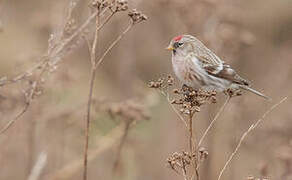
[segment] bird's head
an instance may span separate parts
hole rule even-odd
[[[171,41],[169,45],[166,49],[172,51],[174,55],[178,54],[183,55],[187,54],[188,52],[192,52],[194,47],[194,43],[196,39],[196,38],[190,35],[180,35],[175,37],[171,40]]]

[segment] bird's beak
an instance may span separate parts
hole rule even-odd
[[[166,48],[164,49],[168,50],[172,50],[171,51],[175,49],[170,45]]]

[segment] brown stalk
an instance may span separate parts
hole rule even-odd
[[[190,153],[192,156],[193,152],[193,142],[194,144],[193,139],[193,130],[192,125],[193,127],[192,123],[193,125],[193,114],[194,113],[190,112],[189,117],[189,143]]]
[[[192,163],[194,166],[195,173],[196,174],[192,175],[191,179],[193,179],[193,177],[196,177],[196,180],[197,180],[201,179],[199,177],[198,165],[197,148],[192,146],[196,145],[196,142],[194,142],[193,131],[193,120],[194,112],[192,111],[190,111],[189,118],[189,145],[191,158],[192,157],[194,153],[195,155],[194,161],[192,161]],[[194,150],[195,148],[195,152],[193,152]]]
[[[91,110],[92,100],[93,91],[95,78],[96,70],[96,56],[97,44],[98,36],[99,28],[98,30],[99,22],[99,16],[96,16],[96,23],[95,21],[96,28],[94,36],[93,44],[92,45],[90,57],[91,61],[91,73],[90,80],[89,91],[87,107],[86,121],[85,134],[85,138],[84,163],[83,179],[86,180],[87,178],[87,165],[88,149],[89,137],[90,119]],[[99,11],[98,9],[97,12]]]
[[[223,174],[227,167],[238,151],[242,143],[246,137],[251,131],[256,129],[256,128],[265,118],[269,113],[285,101],[287,100],[287,97],[285,97],[279,102],[275,104],[269,109],[265,112],[261,118],[256,121],[256,123],[252,124],[247,131],[245,131],[241,138],[236,147],[232,153],[229,157],[224,166],[221,170],[220,172],[217,180],[220,180]]]
[[[190,124],[189,124],[190,140],[189,139],[190,147],[190,155],[193,156],[193,153],[196,153],[195,154],[195,158],[193,162],[194,162],[195,175],[197,180],[200,180],[199,171],[197,167],[198,167],[198,164],[197,159],[198,161],[197,153],[198,155],[196,146],[195,149],[194,147],[195,151],[196,152],[193,152],[193,147],[196,143],[195,141],[194,143],[193,130],[193,120],[194,112],[191,111],[189,117]]]
[[[129,130],[130,126],[130,122],[125,122],[125,126],[122,138],[121,139],[120,143],[117,149],[117,153],[115,162],[114,163],[113,170],[113,174],[116,174],[118,169],[119,163],[120,163],[121,151],[125,143]]]
[[[90,119],[92,99],[92,96],[95,78],[96,71],[98,67],[102,62],[106,56],[118,43],[131,28],[135,25],[134,21],[131,20],[130,24],[126,27],[126,28],[112,43],[106,50],[103,54],[99,59],[100,60],[96,61],[96,56],[95,52],[92,51],[97,49],[96,48],[96,47],[98,32],[99,31],[98,24],[96,26],[95,36],[94,41],[92,46],[91,55],[91,60],[92,66],[91,71],[90,84],[88,100],[87,111],[86,121],[85,138],[85,142],[84,161],[84,165],[83,180],[86,180],[87,178],[87,166],[88,146],[89,137]]]

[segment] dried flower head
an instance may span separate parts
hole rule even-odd
[[[109,5],[109,9],[114,13],[128,10],[128,0],[116,0],[114,1]]]
[[[105,8],[108,7],[109,7],[109,2],[106,0],[93,0],[90,5],[92,7],[100,10]]]
[[[143,21],[147,20],[147,16],[142,13],[141,12],[136,10],[137,9],[135,9],[131,10],[128,14],[128,15],[132,20],[134,24],[139,23]]]
[[[207,159],[209,154],[206,148],[202,147],[200,147],[198,151],[199,155],[199,160],[202,161],[206,160]]]
[[[128,1],[126,0],[117,0],[116,3],[116,10],[119,11],[124,11],[128,10]]]
[[[194,159],[195,158],[195,154],[193,154],[191,155],[190,153],[183,151],[181,153],[175,152],[169,157],[167,158],[167,162],[170,167],[177,172],[178,172],[178,170],[182,169],[186,170],[187,168],[191,163]]]
[[[167,78],[162,78],[164,77],[157,79],[159,80],[154,81],[150,81],[148,85],[149,88],[161,89],[162,90],[168,87],[170,87],[174,85],[174,78],[170,75],[168,75]]]
[[[200,112],[200,107],[206,103],[208,102],[215,103],[216,103],[217,99],[216,98],[216,91],[212,91],[196,90],[192,88],[185,85],[183,85],[181,89],[177,90],[176,88],[174,91],[174,93],[180,96],[178,99],[174,99],[172,102],[172,104],[176,104],[181,106],[181,113],[185,114],[189,114],[197,112]]]
[[[147,120],[150,118],[148,114],[147,109],[140,101],[134,100],[129,100],[115,103],[107,102],[107,100],[102,100],[98,101],[95,101],[95,103],[103,104],[102,108],[98,106],[99,109],[97,109],[98,111],[100,110],[108,112],[111,116],[113,118],[119,118],[127,123],[131,123],[143,120]]]

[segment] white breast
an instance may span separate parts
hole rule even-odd
[[[197,81],[195,79],[191,81],[187,76],[188,76],[188,73],[190,73],[190,65],[189,57],[183,58],[180,56],[173,56],[172,59],[172,63],[174,71],[176,75],[182,83],[192,87],[194,88],[198,88],[201,87],[201,84]]]

